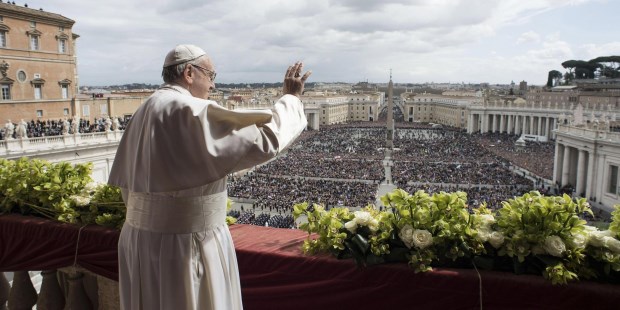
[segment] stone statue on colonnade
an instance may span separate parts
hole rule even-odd
[[[8,140],[13,139],[13,135],[15,127],[13,123],[12,123],[10,119],[8,119],[6,124],[5,125],[5,140]]]
[[[75,134],[79,133],[79,121],[76,115],[75,117],[74,115],[71,126],[72,130],[72,133]]]
[[[579,125],[583,125],[584,123],[584,117],[583,115],[584,109],[581,103],[579,103],[573,112],[573,120],[572,124],[577,126]]]
[[[27,139],[27,132],[26,127],[27,129],[27,123],[22,119],[18,122],[15,133],[16,134],[16,138],[21,139]]]
[[[68,135],[69,133],[70,124],[66,118],[63,119],[62,130],[62,135]]]
[[[120,129],[120,122],[118,117],[113,117],[112,126],[112,130],[115,131],[119,131]]]
[[[106,116],[105,120],[104,121],[104,131],[106,132],[111,131],[112,122],[109,116]]]

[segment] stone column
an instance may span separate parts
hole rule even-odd
[[[468,118],[467,133],[469,134],[473,133],[474,115],[475,114],[471,113]]]
[[[507,115],[507,133],[510,134],[514,133],[513,130],[512,126],[513,120],[514,115]]]
[[[585,183],[585,195],[588,199],[591,197],[592,191],[594,164],[594,157],[592,156],[592,152],[590,151],[587,158],[588,160],[588,165]]]
[[[529,134],[535,134],[534,128],[535,118],[534,116],[529,116],[530,121],[529,128]]]
[[[569,171],[570,157],[570,149],[572,149],[568,146],[565,146],[564,149],[563,160],[562,167],[561,182],[560,186],[562,187],[568,184],[570,169]]]
[[[499,125],[500,123],[499,133],[503,133],[504,132],[505,122],[505,117],[507,116],[503,115],[498,116],[500,117],[500,121]]]
[[[538,121],[537,126],[537,135],[542,136],[543,136],[542,127],[542,119],[541,117],[537,117]]]
[[[556,128],[557,124],[557,118],[552,118],[551,126],[550,137],[555,140],[556,138],[556,134],[552,131]]]
[[[578,153],[577,175],[576,180],[576,194],[581,197],[585,196],[584,190],[585,192],[584,182],[583,182],[585,175],[584,176],[585,168],[585,155],[586,157],[585,150],[580,149]]]
[[[525,134],[527,134],[526,130],[527,126],[526,128],[527,124],[526,122],[527,120],[527,116],[522,116],[522,132],[520,133]]]
[[[560,158],[563,157],[564,146],[562,144],[556,143],[555,153],[554,158],[554,163],[553,178],[552,180],[554,184],[558,183],[558,182],[561,177],[561,167],[559,164],[560,162]]]

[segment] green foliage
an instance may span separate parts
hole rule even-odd
[[[553,82],[557,81],[562,78],[562,73],[556,70],[552,70],[548,72],[547,87],[551,88],[557,85],[558,84]]]
[[[498,212],[497,226],[505,237],[504,245],[499,249],[498,254],[516,258],[522,264],[528,256],[552,256],[545,259],[552,259],[554,266],[552,270],[547,268],[543,275],[549,278],[554,283],[564,283],[568,280],[578,278],[573,269],[568,271],[567,266],[578,266],[583,257],[583,253],[585,249],[585,244],[573,242],[575,235],[584,235],[586,221],[581,219],[579,215],[585,213],[593,214],[585,198],[574,200],[566,194],[561,197],[542,196],[539,192],[534,191],[501,203],[503,206]]]
[[[603,56],[592,59],[588,62],[595,64],[599,66],[599,71],[602,76],[609,78],[616,78],[620,77],[620,56]]]
[[[14,212],[19,212],[23,214],[30,214],[34,213],[53,218],[56,213],[64,213],[71,205],[70,196],[79,194],[86,185],[92,181],[90,175],[92,168],[92,164],[71,165],[67,163],[53,164],[43,160],[22,158],[16,161],[0,159],[0,197],[1,209],[3,213]]]
[[[66,162],[52,163],[43,160],[22,158],[16,161],[0,159],[0,214],[15,212],[27,215],[41,216],[64,222],[82,225],[95,224],[108,227],[120,229],[125,221],[126,210],[120,188],[111,185],[94,183],[91,177],[92,163],[72,165]],[[235,218],[227,216],[226,221],[230,225],[236,222]],[[231,206],[231,200],[227,201],[227,211]]]
[[[237,219],[231,216],[226,215],[226,221],[227,225],[232,225],[236,223],[237,221]],[[232,201],[231,199],[227,199],[227,209],[226,207],[227,213],[231,210],[232,206]]]
[[[614,233],[616,238],[620,238],[620,205],[613,206],[615,210],[611,213],[611,217],[612,221],[608,229]]]
[[[614,279],[620,270],[620,242],[617,231],[620,226],[620,211],[615,211],[611,230],[601,231],[587,224],[578,215],[592,213],[586,199],[573,199],[566,195],[559,197],[544,196],[535,191],[502,203],[503,207],[495,213],[484,205],[470,211],[466,204],[467,198],[464,192],[430,194],[420,191],[410,194],[400,189],[396,189],[380,198],[388,210],[380,212],[372,207],[352,212],[345,208],[337,208],[327,211],[320,205],[309,207],[306,202],[294,206],[294,219],[306,216],[309,221],[298,227],[310,233],[302,248],[305,253],[331,252],[338,257],[353,257],[361,266],[390,261],[405,261],[417,272],[426,272],[437,266],[463,267],[473,264],[481,268],[506,270],[511,268],[516,273],[540,273],[554,284],[563,284],[583,278]]]

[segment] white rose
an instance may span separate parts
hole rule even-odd
[[[373,218],[369,212],[365,211],[355,211],[354,214],[355,218],[354,219],[357,224],[361,226],[368,226],[368,224]]]
[[[588,244],[590,244],[596,247],[601,247],[605,246],[605,239],[606,237],[610,237],[614,234],[611,231],[607,230],[603,231],[591,231],[589,235]]]
[[[559,236],[552,235],[547,237],[544,242],[544,248],[547,252],[549,254],[553,256],[560,257],[561,257],[563,252],[565,252],[566,248],[565,244]]]
[[[76,195],[69,197],[75,202],[76,206],[86,206],[90,204],[90,198],[88,197]]]
[[[620,240],[618,240],[612,237],[605,237],[605,246],[615,254],[620,254]]]
[[[413,233],[413,242],[418,249],[423,249],[433,244],[433,239],[432,235],[429,231],[425,230],[415,230]]]
[[[576,233],[571,240],[568,240],[568,241],[574,248],[578,249],[582,249],[586,247],[588,240],[587,236],[586,238],[587,233]]]
[[[480,214],[479,217],[482,225],[485,226],[489,226],[495,223],[495,219],[493,215],[489,214]]]
[[[357,228],[357,223],[353,220],[351,221],[349,221],[344,224],[345,228],[351,232],[351,233],[355,233]]]
[[[502,246],[502,245],[504,242],[504,234],[498,231],[493,231],[489,236],[488,240],[491,245],[495,248],[497,249]]]
[[[379,228],[379,224],[378,220],[377,220],[373,218],[369,223],[368,226],[371,231],[372,232],[376,232]]]
[[[407,247],[410,248],[413,246],[413,227],[410,225],[406,225],[400,230],[399,235],[400,238]]]
[[[100,184],[96,182],[92,181],[94,182],[89,182],[89,183],[85,185],[84,190],[87,193],[94,192]]]
[[[491,231],[490,229],[486,227],[481,227],[483,228],[478,229],[476,237],[476,239],[482,242],[484,242],[488,241],[491,233]]]

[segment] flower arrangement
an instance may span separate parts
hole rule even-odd
[[[438,266],[510,270],[519,273],[540,273],[554,284],[563,284],[583,278],[588,279],[597,278],[603,281],[620,283],[620,206],[615,207],[609,229],[603,230],[588,225],[579,215],[592,213],[586,199],[573,199],[566,195],[560,197],[544,196],[535,191],[503,202],[500,210],[493,211],[483,206],[471,209],[466,205],[467,198],[464,192],[429,194],[419,190],[412,195],[399,189],[380,197],[387,210],[381,211],[370,205],[356,212],[342,206],[326,210],[322,205],[302,203],[294,206],[294,218],[306,216],[308,221],[298,227],[310,234],[301,247],[305,253],[330,252],[340,258],[353,257],[359,265],[364,266],[389,262],[406,262],[417,272],[427,272]],[[0,158],[0,214],[14,212],[30,215],[38,215],[61,221],[83,225],[92,224],[121,228],[125,218],[125,208],[119,187],[94,183],[90,176],[92,164],[51,163],[41,160],[23,158],[15,161]],[[228,216],[226,220],[229,225],[236,221]],[[226,208],[232,207],[229,199]]]
[[[433,267],[473,267],[485,269],[508,270],[518,273],[539,273],[554,284],[563,284],[583,278],[597,278],[610,282],[617,282],[620,271],[620,208],[616,207],[610,229],[602,231],[589,225],[578,215],[592,213],[585,199],[573,199],[566,195],[560,197],[544,196],[535,191],[502,202],[502,208],[494,212],[484,205],[470,210],[466,203],[467,198],[464,192],[429,194],[421,190],[411,194],[399,189],[380,197],[387,210],[379,211],[371,205],[353,213],[343,206],[327,210],[321,205],[298,204],[293,207],[296,220],[304,214],[308,221],[298,227],[310,234],[303,244],[302,250],[309,254],[328,251],[340,258],[354,257],[359,265],[363,266],[392,261],[405,261],[417,272],[431,271]]]
[[[14,212],[26,215],[37,215],[64,222],[82,225],[95,224],[120,229],[124,223],[126,210],[120,188],[106,184],[98,184],[91,179],[92,163],[73,165],[65,162],[53,163],[38,159],[22,158],[18,160],[0,159],[0,214]],[[235,218],[227,216],[226,221],[229,225],[236,223]],[[227,203],[227,209],[232,208],[230,199]]]

